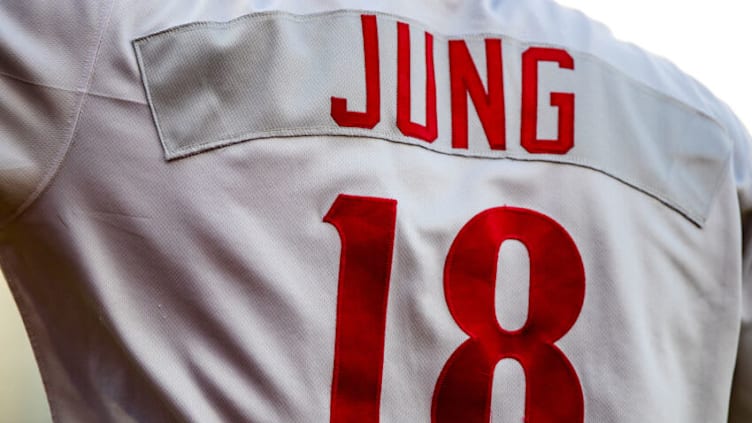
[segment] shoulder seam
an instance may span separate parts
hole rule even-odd
[[[68,90],[55,87],[47,87],[49,88],[81,93],[80,99],[77,100],[76,110],[74,114],[73,122],[70,126],[70,131],[59,150],[55,152],[55,157],[41,181],[36,188],[17,209],[0,222],[0,230],[5,228],[27,210],[39,197],[53,181],[66,157],[75,136],[82,111],[86,102],[87,94],[91,84],[101,48],[102,42],[110,21],[114,8],[115,0],[110,0],[107,10],[100,19],[98,26],[100,27],[90,59],[87,72],[83,74],[76,90]],[[32,82],[20,80],[23,82],[34,84]],[[77,88],[83,85],[83,90]]]

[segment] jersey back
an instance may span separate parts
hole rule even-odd
[[[67,76],[34,69],[28,52],[0,79],[17,98],[18,122],[3,153],[9,170],[1,169],[3,226],[0,259],[30,332],[55,421],[441,422],[726,422],[744,312],[741,187],[748,179],[747,135],[721,103],[668,63],[613,39],[603,27],[547,0],[499,2],[437,2],[251,2],[241,5],[90,2],[63,44],[82,47]],[[34,42],[17,36],[17,47]],[[47,61],[63,54],[50,50]]]

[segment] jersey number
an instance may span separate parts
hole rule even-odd
[[[577,319],[584,301],[585,285],[584,267],[576,245],[565,229],[552,219],[533,210],[508,207],[499,207],[486,210],[473,217],[460,231],[451,246],[444,266],[444,290],[448,309],[459,327],[470,337],[458,347],[443,367],[434,390],[431,414],[434,423],[486,423],[490,421],[493,371],[499,361],[506,358],[518,360],[526,378],[525,421],[531,423],[555,422],[578,423],[584,421],[584,404],[582,388],[573,366],[555,343],[569,331]],[[397,202],[391,199],[340,195],[323,220],[337,228],[342,244],[340,263],[331,411],[331,423],[361,422],[378,423],[385,338],[387,302],[395,234]],[[526,246],[530,260],[530,289],[527,321],[520,330],[508,331],[499,325],[495,310],[495,290],[498,255],[501,244],[506,240],[517,240]]]

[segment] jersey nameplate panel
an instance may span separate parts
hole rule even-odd
[[[170,29],[133,41],[146,91],[167,161],[232,144],[258,139],[309,136],[340,136],[365,137],[419,146],[439,153],[482,158],[549,161],[586,167],[605,173],[661,201],[699,225],[703,225],[728,162],[731,146],[722,128],[710,118],[631,79],[593,56],[550,45],[534,45],[501,35],[485,34],[445,36],[408,19],[368,12],[344,11],[305,16],[282,13],[251,14],[226,23],[200,22]]]

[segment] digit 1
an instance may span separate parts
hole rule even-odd
[[[338,231],[341,241],[341,248],[338,290],[330,423],[360,422],[365,423],[378,423],[385,339],[387,302],[394,243],[397,201],[389,199],[343,195],[339,195],[323,221],[332,224]]]
[[[574,368],[560,349],[553,344],[567,333],[577,319],[583,304],[585,291],[585,277],[583,264],[575,243],[563,227],[548,217],[532,210],[504,207],[487,210],[477,215],[463,227],[450,248],[444,270],[444,288],[448,307],[457,324],[470,337],[452,355],[441,372],[434,393],[431,419],[435,423],[488,423],[490,419],[491,395],[493,372],[497,363],[504,358],[513,358],[521,364],[526,378],[525,421],[531,423],[581,423],[584,419],[584,404],[582,388]],[[518,240],[526,246],[530,259],[530,290],[527,323],[518,331],[508,331],[500,327],[495,310],[494,296],[499,248],[502,242],[509,239]]]

